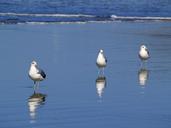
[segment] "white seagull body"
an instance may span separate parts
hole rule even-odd
[[[96,63],[99,68],[103,68],[106,67],[107,63],[107,60],[102,49],[101,49],[98,54],[98,56],[96,62]]]
[[[145,45],[141,45],[140,49],[139,54],[140,59],[144,61],[145,60],[149,59],[150,55],[149,56],[149,52],[146,46]]]
[[[41,81],[45,79],[46,77],[46,75],[42,69],[38,68],[37,62],[36,61],[32,61],[29,72],[29,76],[34,82],[34,84],[39,81]]]

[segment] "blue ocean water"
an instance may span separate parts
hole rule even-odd
[[[8,23],[43,22],[77,22],[82,21],[80,22],[93,21],[102,21],[125,20],[171,20],[171,0],[140,0],[142,1],[136,0],[28,0],[0,0],[0,23]]]
[[[0,128],[88,128],[115,128],[171,128],[171,78],[170,80],[171,72],[171,22],[152,22],[155,21],[171,21],[171,0],[85,0],[0,0],[0,52],[1,64],[0,68],[1,74],[0,81],[1,85],[0,94]],[[30,64],[33,59],[37,61],[39,66],[47,73],[47,79],[41,82],[39,88],[35,91],[33,88],[33,81],[28,78],[28,71]],[[97,53],[100,48],[103,48],[108,60],[104,77],[99,77],[96,62]],[[148,46],[151,57],[143,68],[138,57],[139,46],[144,43]],[[88,22],[94,21],[86,24],[48,24],[59,22]],[[98,21],[106,22],[115,20],[124,21],[151,21],[149,22],[125,22],[95,23]],[[28,23],[39,23],[37,24],[26,24]],[[43,25],[38,24],[43,22]]]

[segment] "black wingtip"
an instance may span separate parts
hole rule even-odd
[[[46,74],[44,73],[45,72],[41,73],[42,77],[45,79],[46,78]]]
[[[44,79],[46,78],[46,75],[44,71],[40,69],[39,68],[39,72]]]

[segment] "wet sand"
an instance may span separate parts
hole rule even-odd
[[[0,97],[0,126],[4,128],[16,128],[21,127],[28,128],[32,127],[41,128],[53,128],[60,127],[65,128],[86,127],[111,128],[115,127],[124,128],[153,128],[170,128],[171,124],[171,111],[170,113],[171,104],[170,100],[171,94],[170,78],[171,74],[171,22],[110,22],[112,23],[60,24],[30,24],[8,25],[0,25],[0,52],[1,64],[0,68],[1,74],[0,80],[1,84]],[[28,70],[32,60],[36,60],[41,68],[47,73],[47,79],[40,83],[39,89],[34,94],[33,83],[28,76]],[[98,51],[102,47],[108,60],[104,78],[98,78],[98,69],[95,63]],[[138,56],[139,47],[142,43],[146,44],[150,51],[151,58],[142,68]]]

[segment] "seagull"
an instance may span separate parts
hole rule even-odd
[[[139,54],[139,58],[143,61],[144,61],[150,58],[150,55],[148,50],[146,46],[145,45],[141,45],[140,47]]]
[[[98,67],[98,68],[103,70],[103,75],[104,73],[104,68],[105,68],[107,64],[107,60],[102,49],[101,48],[98,54],[97,61],[96,59],[96,64]]]
[[[46,75],[44,71],[38,67],[37,62],[36,61],[32,61],[29,71],[29,77],[34,81],[34,85],[36,85],[36,82],[38,85],[38,82],[44,80],[46,77]]]

